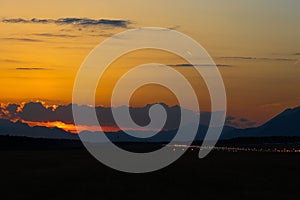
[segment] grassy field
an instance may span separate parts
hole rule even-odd
[[[266,153],[236,153],[214,152],[204,159],[198,159],[195,151],[189,151],[180,159],[168,167],[156,172],[145,174],[128,174],[113,170],[103,165],[92,157],[86,150],[80,148],[69,150],[0,150],[1,162],[1,193],[2,199],[126,199],[204,199],[229,199],[300,199],[300,154]]]

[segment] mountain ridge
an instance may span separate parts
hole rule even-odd
[[[235,138],[256,137],[271,137],[275,136],[292,137],[300,137],[300,106],[293,108],[289,108],[280,113],[262,125],[258,127],[243,129],[239,129],[228,126],[224,126],[220,139],[231,139]],[[71,133],[59,128],[50,128],[41,126],[37,126],[31,127],[28,124],[20,122],[21,121],[14,122],[4,119],[0,119],[0,135],[21,136],[37,138],[62,139],[79,139],[78,135]],[[170,130],[168,131],[162,131],[156,135],[150,138],[138,139],[128,135],[121,131],[112,133],[105,133],[112,141],[119,142],[159,142],[170,141],[176,134],[177,130]],[[199,125],[199,129],[195,138],[195,141],[199,141],[203,140],[207,131],[207,126]],[[82,134],[92,134],[92,132],[86,131],[79,133]],[[186,131],[188,134],[188,127]]]

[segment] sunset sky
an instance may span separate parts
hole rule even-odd
[[[89,52],[98,44],[114,34],[131,28],[146,27],[164,27],[174,29],[191,37],[200,43],[208,52],[214,60],[222,74],[227,94],[228,108],[228,116],[239,118],[244,118],[259,125],[287,108],[300,105],[300,11],[300,1],[296,0],[231,0],[227,1],[219,0],[206,1],[198,0],[171,0],[159,1],[133,0],[129,1],[115,0],[108,1],[96,0],[75,1],[43,0],[39,1],[33,0],[0,0],[0,104],[44,101],[48,105],[66,105],[72,103],[72,92],[74,80],[78,69]],[[177,56],[164,52],[146,50],[131,53],[117,60],[111,65],[104,78],[105,84],[99,86],[96,97],[97,105],[109,106],[111,89],[118,78],[129,69],[139,64],[151,62],[163,63],[174,67],[188,77],[192,77],[194,72],[192,68],[180,66],[186,62]],[[163,102],[174,106],[177,102],[170,92],[162,88],[148,86],[138,91],[132,101],[133,106],[142,106],[148,103]],[[201,94],[197,94],[203,111],[209,111],[209,96]],[[196,90],[205,90],[205,86],[197,81],[192,83]],[[81,19],[75,21],[70,18]]]

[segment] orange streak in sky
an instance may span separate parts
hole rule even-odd
[[[47,122],[36,122],[21,120],[22,123],[26,123],[27,124],[31,127],[38,126],[42,126],[50,128],[56,127],[72,133],[74,134],[78,134],[78,132],[85,131],[93,131],[91,132],[99,131],[112,132],[116,132],[120,130],[118,127],[106,126],[100,126],[102,127],[96,126],[91,126],[81,125],[75,126],[74,124],[70,124],[59,121]]]

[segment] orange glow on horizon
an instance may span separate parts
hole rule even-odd
[[[73,134],[78,134],[78,132],[87,131],[95,132],[97,131],[112,132],[116,132],[120,130],[118,127],[108,126],[100,126],[102,127],[96,126],[79,125],[75,126],[74,124],[66,123],[60,121],[46,122],[35,122],[23,120],[19,120],[23,123],[24,123],[28,124],[31,127],[38,126],[42,126],[50,128],[59,128],[64,130]]]
[[[300,38],[300,28],[298,19],[300,15],[298,11],[300,1],[282,1],[265,6],[266,2],[258,1],[236,2],[235,7],[223,1],[191,1],[187,2],[176,0],[170,4],[165,2],[139,1],[129,6],[125,1],[118,1],[114,3],[107,1],[93,1],[92,5],[83,1],[70,3],[59,1],[17,1],[2,1],[1,5],[0,34],[1,49],[0,62],[0,89],[1,93],[0,107],[4,107],[2,103],[16,103],[20,105],[15,113],[21,113],[25,102],[32,102],[39,98],[45,108],[54,111],[61,105],[67,105],[72,103],[72,91],[77,72],[87,55],[100,43],[115,34],[132,28],[147,27],[167,27],[186,34],[202,45],[218,65],[224,81],[227,97],[228,115],[237,118],[246,118],[260,125],[264,123],[287,108],[299,106],[300,74],[299,50]],[[202,111],[210,111],[210,98],[205,83],[199,77],[195,78],[195,71],[190,67],[183,65],[186,61],[179,57],[166,52],[156,51],[148,49],[129,53],[115,60],[108,69],[99,83],[95,97],[96,105],[110,107],[112,90],[115,84],[124,73],[136,66],[147,63],[159,63],[173,66],[178,71],[188,78],[196,93]],[[150,103],[162,102],[174,106],[177,102],[175,97],[162,87],[149,85],[139,89],[131,99],[130,106],[143,106]],[[93,24],[81,26],[75,23],[53,23],[59,19],[68,17],[91,19],[123,20],[128,22],[128,27],[115,24]],[[50,127],[58,127],[76,133],[76,127],[72,124],[67,124],[59,122],[25,122],[33,126],[40,125]],[[16,121],[20,119],[4,109],[0,114],[1,118]],[[99,130],[99,127],[87,127],[81,126],[79,130]],[[124,105],[124,99],[119,99],[115,107]],[[114,127],[102,127],[106,130],[119,130]],[[155,16],[149,14],[149,10],[155,10]],[[137,78],[149,75],[143,72]],[[9,22],[3,19],[16,19]],[[43,23],[43,20],[49,20],[49,23]],[[28,21],[23,24],[22,20]]]

